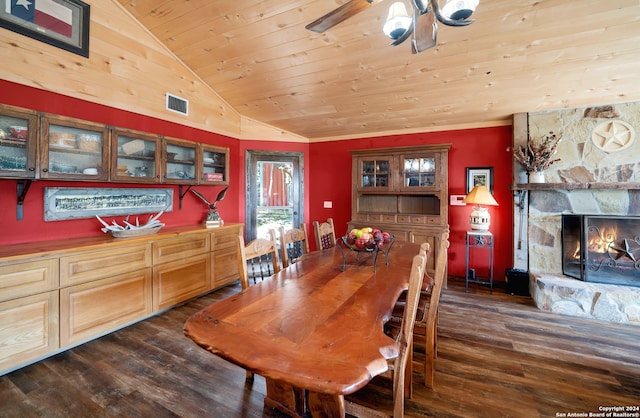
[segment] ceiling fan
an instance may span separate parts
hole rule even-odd
[[[391,5],[388,18],[384,29],[385,33],[393,39],[392,46],[398,46],[413,35],[411,44],[413,54],[421,52],[436,45],[437,24],[436,20],[448,26],[465,26],[471,24],[474,20],[465,20],[474,12],[479,0],[451,0],[441,9],[437,0],[409,0],[413,8],[413,16],[409,17],[404,3],[396,2]],[[383,0],[349,0],[349,1],[309,24],[305,28],[309,30],[321,33],[364,10],[373,4]]]

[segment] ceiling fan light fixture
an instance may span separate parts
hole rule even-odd
[[[389,9],[388,17],[383,27],[383,31],[390,39],[397,39],[405,33],[411,27],[412,20],[407,11],[405,4],[401,2],[394,2]]]
[[[441,10],[444,16],[456,21],[465,20],[471,16],[476,9],[479,3],[479,0],[449,0]]]

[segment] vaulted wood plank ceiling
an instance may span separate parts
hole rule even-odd
[[[390,41],[381,31],[391,0],[382,1],[322,34],[307,31],[304,26],[342,4],[345,0],[118,0],[132,15],[235,109],[245,116],[314,140],[495,125],[509,123],[512,113],[623,102],[640,100],[640,3],[636,0],[481,0],[472,25],[459,28],[438,25],[437,47],[413,55],[408,42],[396,47],[389,46]]]

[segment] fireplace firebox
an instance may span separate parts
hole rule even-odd
[[[592,282],[640,287],[640,217],[562,214],[562,232],[563,274],[587,282]]]

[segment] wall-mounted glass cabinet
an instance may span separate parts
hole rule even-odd
[[[224,148],[201,144],[202,158],[202,175],[200,178],[200,183],[220,185],[228,185],[229,183],[228,175],[229,157],[229,152],[228,148]]]
[[[142,183],[156,183],[160,182],[160,176],[161,141],[159,136],[145,133],[118,129],[112,129],[111,133],[112,137],[111,154],[112,156],[110,180],[116,181]]]
[[[36,156],[38,135],[38,116],[35,112],[19,109],[4,105],[0,105],[0,174],[2,177],[17,178],[35,178],[37,173],[37,160]]]
[[[42,120],[41,163],[40,178],[95,181],[107,180],[109,176],[108,163],[107,159],[109,148],[107,127],[103,125],[50,115],[46,115]]]
[[[165,182],[181,184],[196,184],[199,177],[198,162],[198,144],[193,142],[169,138],[165,138],[163,150],[164,172],[163,177]]]

